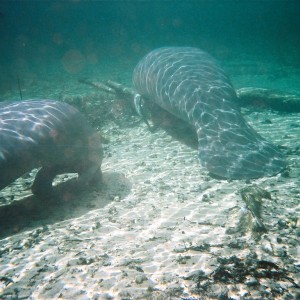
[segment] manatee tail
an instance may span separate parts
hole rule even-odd
[[[277,174],[286,168],[287,164],[283,154],[279,150],[276,146],[270,143],[263,138],[250,127],[242,118],[238,121],[244,124],[228,123],[226,127],[223,122],[215,131],[211,126],[208,128],[203,127],[198,127],[197,131],[199,147],[199,156],[201,164],[208,169],[211,174],[219,177],[233,179],[252,179],[267,176],[272,176]]]

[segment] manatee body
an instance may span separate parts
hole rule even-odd
[[[26,100],[28,101],[6,102],[8,101],[0,102],[0,190],[2,189],[27,172],[35,168],[41,167],[37,174],[34,182],[32,188],[33,193],[37,196],[47,198],[53,194],[52,181],[56,175],[64,173],[79,173],[78,184],[98,184],[101,180],[101,165],[103,154],[100,138],[97,134],[89,125],[81,113],[73,107],[65,103],[52,100]]]
[[[237,97],[234,89],[229,79],[222,69],[210,55],[200,49],[189,47],[167,47],[154,50],[145,56],[134,69],[133,80],[134,87],[140,96],[147,101],[152,101],[170,113],[187,122],[197,131],[200,162],[214,175],[231,179],[249,179],[275,175],[286,167],[285,159],[276,146],[270,143],[260,136],[251,126],[247,124],[240,112],[237,103]]]

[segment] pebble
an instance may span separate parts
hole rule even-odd
[[[138,274],[135,278],[135,282],[138,284],[142,284],[143,282],[148,280],[147,276],[143,274],[139,275]]]
[[[247,286],[252,287],[258,285],[259,283],[257,279],[253,277],[249,277],[251,278],[247,278],[249,279],[245,282]]]

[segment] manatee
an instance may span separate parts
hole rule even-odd
[[[136,99],[142,99],[153,102],[168,112],[188,123],[197,133],[198,140],[199,158],[202,165],[214,176],[229,179],[250,179],[276,175],[286,168],[287,163],[284,156],[275,145],[267,141],[252,128],[245,120],[240,111],[236,93],[228,77],[213,57],[199,49],[191,47],[162,47],[154,50],[141,59],[135,68],[133,74],[133,84],[137,94]]]
[[[46,198],[50,198],[55,195],[52,186],[52,181],[56,175],[66,173],[78,173],[78,185],[82,186],[90,184],[97,185],[101,183],[101,165],[103,156],[103,152],[100,137],[92,128],[82,114],[75,108],[65,103],[46,99],[47,100],[6,101],[0,102],[0,190],[8,185],[21,176],[35,168],[40,168],[36,176],[32,187],[32,191],[37,197]]]

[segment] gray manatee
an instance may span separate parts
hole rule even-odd
[[[89,184],[93,184],[98,185],[101,181],[101,166],[103,155],[102,147],[99,135],[93,130],[84,117],[77,109],[65,103],[52,100],[27,100],[23,101],[7,102],[9,101],[0,102],[0,190],[2,189],[27,172],[35,168],[41,167],[37,174],[34,182],[32,186],[32,191],[36,196],[44,198],[49,198],[53,196],[52,181],[56,175],[64,173],[79,173],[78,184],[82,186]]]
[[[238,106],[236,93],[228,77],[215,60],[208,54],[200,49],[189,47],[165,47],[154,50],[145,56],[135,67],[133,77],[133,86],[145,101],[152,101],[170,113],[190,124],[195,130],[198,137],[199,157],[200,161],[212,174],[223,178],[236,179],[248,179],[274,175],[286,168],[286,161],[283,155],[276,146],[267,141],[254,130],[245,120],[241,114]]]

